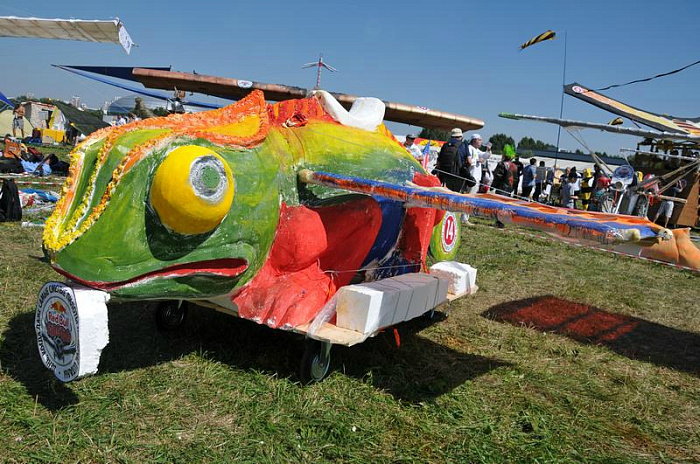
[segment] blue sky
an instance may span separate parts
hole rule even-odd
[[[25,1],[4,0],[0,7],[0,15],[93,19],[120,18],[138,46],[128,57],[118,45],[45,40],[2,38],[0,88],[8,97],[26,93],[67,99],[76,94],[93,107],[123,92],[53,68],[49,64],[144,66],[171,65],[176,70],[309,87],[315,84],[315,70],[300,67],[323,53],[326,60],[341,71],[336,74],[324,74],[322,86],[328,90],[370,96],[474,116],[484,120],[483,137],[503,131],[517,140],[526,135],[552,143],[556,142],[557,126],[500,119],[497,114],[504,111],[550,116],[559,116],[565,31],[568,37],[566,80],[597,88],[669,71],[700,59],[700,1],[495,1],[351,1],[189,1]],[[605,92],[610,96],[650,111],[688,117],[700,116],[700,64],[676,75]],[[621,146],[633,147],[637,139],[587,130],[582,135],[590,148],[616,153]],[[564,118],[606,122],[614,116],[567,96],[564,102]],[[549,28],[558,32],[557,39],[518,52],[520,44]],[[581,146],[563,130],[561,148],[574,149]],[[397,134],[417,129],[391,124]]]

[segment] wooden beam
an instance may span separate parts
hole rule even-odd
[[[215,76],[140,68],[134,68],[132,73],[134,77],[146,87],[167,90],[180,90],[205,94],[233,100],[241,99],[253,90],[258,89],[263,91],[267,100],[278,101],[293,99],[306,98],[312,90],[298,87],[275,84],[269,84]],[[385,120],[429,128],[447,130],[458,127],[464,131],[482,128],[484,124],[482,120],[463,115],[439,111],[417,106],[394,102],[384,101],[386,106]],[[353,95],[330,92],[346,109],[350,109],[353,103],[359,97]]]

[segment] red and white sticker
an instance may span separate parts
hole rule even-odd
[[[46,367],[53,371],[58,379],[65,382],[75,379],[78,375],[80,363],[80,355],[78,339],[78,312],[74,294],[71,288],[63,284],[55,282],[51,282],[44,285],[39,294],[35,318],[35,327],[40,355]]]
[[[582,94],[587,92],[587,90],[579,86],[573,86],[572,89],[573,92],[577,93]]]
[[[446,212],[442,222],[441,235],[441,243],[443,251],[447,253],[451,252],[454,248],[457,241],[457,222],[456,215],[451,212]]]

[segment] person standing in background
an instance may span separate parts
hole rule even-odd
[[[590,168],[584,169],[582,178],[580,181],[580,191],[579,196],[581,200],[582,210],[588,210],[591,198],[593,191],[593,176],[592,172]]]
[[[415,143],[416,136],[413,134],[408,134],[403,145],[406,150],[421,164],[423,159],[423,154],[419,147]]]
[[[668,190],[664,195],[670,199],[662,201],[658,209],[652,222],[656,223],[660,216],[664,215],[664,227],[667,228],[674,209],[674,202],[671,198],[677,197],[684,189],[686,185],[685,180],[682,179],[677,181],[672,188]]]
[[[523,172],[524,166],[522,162],[520,161],[519,156],[516,151],[516,155],[512,162],[516,168],[515,178],[514,179],[513,192],[513,196],[518,196],[520,181]]]
[[[478,193],[482,175],[482,161],[487,160],[490,155],[490,144],[487,145],[487,152],[480,149],[482,145],[482,138],[477,132],[470,137],[469,142],[465,140],[460,148],[460,155],[462,159],[462,165],[467,168],[469,176],[465,176],[474,180],[475,184],[468,187],[464,193],[474,194]]]
[[[13,111],[13,121],[12,125],[13,137],[17,137],[17,129],[20,129],[21,133],[21,138],[24,139],[25,135],[24,127],[24,123],[25,109],[21,104],[17,104]]]
[[[488,159],[491,153],[491,143],[487,144],[487,150],[483,151],[480,149],[482,145],[482,138],[480,134],[476,133],[471,136],[468,145],[465,140],[460,148],[460,154],[462,161],[462,165],[468,170],[464,175],[470,182],[464,192],[470,194],[478,194],[481,185],[482,173],[482,168],[483,164],[488,162]],[[466,225],[471,225],[468,214],[462,214],[462,222]]]
[[[496,194],[508,196],[512,193],[515,175],[517,168],[512,162],[516,151],[509,145],[505,145],[501,161],[497,164],[493,172],[493,180],[491,187],[495,192]]]
[[[531,158],[528,166],[523,169],[522,184],[522,196],[526,198],[530,198],[532,191],[535,186],[536,180],[536,158]]]
[[[444,186],[453,191],[460,192],[464,184],[464,180],[459,176],[459,172],[461,163],[459,157],[459,149],[462,145],[462,131],[459,127],[451,130],[451,139],[443,145],[438,156],[435,170],[439,179]]]
[[[540,161],[539,165],[536,169],[535,182],[535,187],[533,195],[533,201],[540,201],[540,197],[544,189],[545,184],[547,181],[547,177],[548,173],[544,161]]]
[[[575,202],[578,198],[575,194],[576,190],[576,186],[578,178],[575,172],[570,172],[568,176],[562,186],[561,191],[561,206],[566,208],[575,209]]]

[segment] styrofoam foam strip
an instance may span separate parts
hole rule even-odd
[[[372,333],[382,328],[415,318],[433,309],[446,300],[448,284],[434,276],[422,273],[414,273],[394,277],[373,282],[342,287],[338,292],[337,315],[336,326],[343,328],[353,330],[366,334]]]
[[[477,288],[476,283],[476,278],[477,270],[470,265],[453,261],[445,261],[434,264],[430,269],[430,274],[445,280],[449,283],[448,290],[449,294],[457,295],[470,294],[475,293]]]

